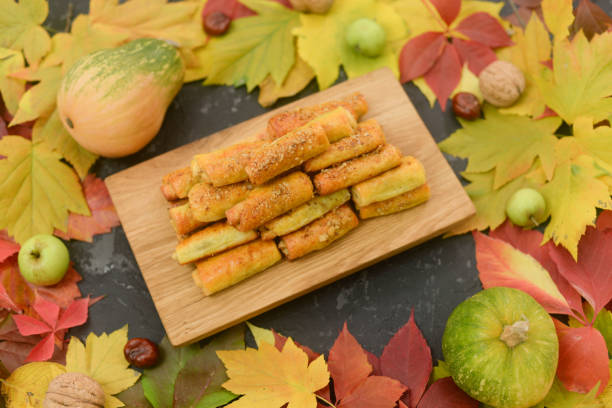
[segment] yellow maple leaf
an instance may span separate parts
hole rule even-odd
[[[544,20],[548,28],[553,35],[555,42],[566,38],[570,35],[569,29],[574,20],[574,10],[572,0],[542,0],[541,7]]]
[[[294,65],[287,75],[284,81],[279,87],[269,75],[259,86],[259,94],[258,101],[264,108],[272,105],[280,98],[292,96],[296,94],[307,86],[315,76],[313,69],[301,58],[298,55]]]
[[[224,36],[212,38],[204,49],[202,58],[210,59],[209,70],[205,84],[221,84],[239,86],[245,84],[249,92],[269,75],[278,84],[282,84],[295,62],[294,40],[291,34],[292,28],[299,26],[300,14],[277,3],[264,0],[244,0],[241,2],[258,13],[258,15],[234,20],[229,30]]]
[[[601,175],[601,170],[596,167],[596,162],[591,156],[585,155],[575,137],[564,137],[559,140],[556,151],[557,161],[557,166],[552,180],[540,189],[546,200],[552,217],[544,233],[544,242],[552,239],[555,244],[562,244],[577,260],[578,243],[587,226],[593,225],[596,218],[596,208],[611,209],[612,203],[607,185],[597,178]]]
[[[46,392],[50,382],[56,377],[66,372],[65,367],[59,364],[51,362],[34,362],[22,366],[13,371],[9,377],[3,381],[2,388],[2,393],[6,399],[7,408],[42,408]]]
[[[527,115],[537,117],[541,115],[545,109],[545,103],[536,82],[540,75],[542,70],[542,62],[549,60],[551,57],[552,46],[549,34],[545,26],[534,12],[525,29],[515,28],[515,32],[512,39],[515,45],[501,49],[498,53],[500,59],[507,60],[515,64],[524,73],[526,82],[525,89],[518,101],[510,107],[501,109],[501,112],[508,114]]]
[[[548,68],[542,67],[541,75],[535,80],[546,104],[568,123],[573,123],[578,117],[583,116],[589,117],[596,122],[607,118],[612,110],[612,82],[612,32],[607,32],[596,36],[589,42],[581,30],[572,40],[565,39],[554,42],[553,61],[554,70],[551,72]]]
[[[60,161],[61,156],[53,151],[44,143],[35,143],[18,136],[6,136],[0,140],[0,155],[8,156],[0,162],[0,229],[7,228],[9,233],[20,243],[37,234],[51,234],[55,228],[66,231],[68,211],[84,215],[90,215],[90,211],[84,198],[82,188],[76,175],[72,169]]]
[[[0,93],[6,107],[11,114],[15,114],[17,110],[19,101],[21,98],[25,90],[25,80],[9,77],[8,74],[24,68],[24,60],[22,55],[20,52],[5,48],[0,48]]]
[[[105,408],[113,408],[125,406],[120,400],[113,396],[132,386],[138,379],[140,375],[137,371],[128,368],[129,364],[124,357],[123,349],[127,341],[127,326],[124,327],[110,334],[103,333],[100,337],[91,332],[87,338],[85,346],[75,337],[71,337],[66,356],[66,371],[86,374],[98,382],[102,387],[106,395]]]
[[[298,47],[299,55],[314,69],[320,89],[325,89],[334,83],[338,76],[341,64],[349,78],[359,76],[382,67],[389,67],[397,77],[399,72],[397,60],[399,51],[407,38],[408,33],[406,25],[401,17],[389,3],[372,0],[335,0],[330,10],[325,14],[304,14],[300,15],[301,26],[294,29],[293,33],[298,37]],[[378,22],[386,33],[387,42],[381,54],[374,58],[368,57],[355,52],[346,45],[344,38],[347,27],[354,21],[363,17],[372,18]]]
[[[58,110],[54,110],[52,114],[48,117],[37,120],[34,126],[32,136],[33,142],[44,141],[47,145],[60,154],[72,165],[81,179],[86,176],[90,168],[97,159],[97,155],[87,150],[78,144],[67,131],[59,118]]]
[[[206,39],[201,24],[194,17],[199,9],[199,4],[195,2],[176,2],[170,3],[166,0],[132,0],[120,3],[119,0],[90,0],[90,16],[93,27],[101,27],[108,30],[112,30],[127,36],[128,40],[147,37],[162,39],[174,42],[178,47],[195,48],[203,45]]]
[[[26,71],[29,75],[21,78],[30,81],[40,81],[25,92],[19,102],[17,111],[11,122],[11,126],[29,121],[34,120],[42,116],[46,116],[52,113],[56,105],[57,92],[63,76],[60,67],[47,67],[34,71]]]
[[[254,325],[247,321],[247,325],[250,331],[253,336],[258,347],[261,347],[261,343],[266,343],[274,345],[275,341],[274,335],[272,331],[268,329],[264,329]]]
[[[594,158],[596,165],[603,169],[608,176],[612,175],[612,128],[605,126],[600,126],[595,129],[591,118],[581,117],[576,120],[573,126],[575,141],[583,153],[588,155]]]
[[[289,338],[280,352],[272,345],[263,340],[259,345],[259,349],[248,348],[244,350],[234,351],[218,351],[217,354],[226,367],[229,380],[222,386],[235,394],[244,394],[241,398],[226,407],[231,408],[277,408],[288,403],[291,408],[317,408],[317,399],[315,392],[326,386],[329,382],[329,371],[322,355],[308,365],[308,356]]]
[[[40,26],[46,19],[48,14],[48,5],[46,0],[20,0],[18,4],[13,0],[0,0],[0,47],[10,48],[19,51],[23,50],[26,59],[30,65],[37,65],[41,59],[49,50],[51,44],[49,36],[46,30]]]

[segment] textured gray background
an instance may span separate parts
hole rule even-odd
[[[348,322],[349,329],[368,350],[379,354],[394,332],[409,320],[411,308],[415,310],[416,320],[431,348],[435,359],[441,359],[441,339],[447,318],[455,306],[481,289],[475,266],[473,239],[469,234],[447,239],[437,238],[252,319],[254,324],[279,331],[320,352],[329,350],[344,322]],[[158,341],[164,336],[164,331],[122,228],[118,226],[112,233],[95,237],[94,243],[70,242],[69,247],[75,267],[83,276],[80,288],[86,294],[107,296],[91,308],[89,322],[71,333],[82,336],[90,332],[112,331],[129,323],[129,337],[142,336]],[[238,88],[211,86],[203,87],[198,82],[184,86],[169,108],[159,135],[141,152],[122,159],[100,159],[92,170],[102,178],[140,162],[260,114],[266,110],[257,104],[257,91],[248,95],[244,87]],[[403,86],[437,142],[445,139],[459,126],[451,112],[442,113],[438,105],[431,109],[423,95],[411,84]],[[69,0],[50,0],[50,17],[46,24],[57,29],[64,29]],[[275,107],[315,92],[318,88],[312,83],[295,98],[282,100]],[[73,1],[75,15],[87,12],[88,0]],[[457,174],[466,167],[464,161],[446,156]],[[612,0],[601,0],[595,2],[611,13]]]

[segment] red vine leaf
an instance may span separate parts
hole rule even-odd
[[[612,25],[612,18],[600,7],[590,0],[581,0],[574,13],[575,15],[575,19],[572,28],[572,35],[582,30],[587,38],[590,40],[596,34],[602,33],[608,30]]]
[[[238,0],[208,0],[202,12],[202,18],[206,17],[213,12],[219,11],[234,19],[251,16],[256,14],[255,12],[244,5]],[[288,0],[272,0],[281,4],[288,8],[293,8]]]
[[[83,188],[86,200],[91,212],[90,216],[71,213],[68,218],[68,229],[66,233],[56,229],[54,234],[66,240],[73,239],[89,242],[93,242],[93,235],[110,232],[113,227],[118,226],[120,222],[106,186],[103,181],[92,174],[88,174],[83,181]]]
[[[337,400],[342,400],[350,394],[369,376],[372,371],[372,366],[368,361],[368,356],[362,347],[350,333],[345,322],[342,330],[329,352],[328,363],[328,368],[334,383],[335,396]]]
[[[409,322],[397,331],[384,349],[380,359],[382,372],[385,376],[393,378],[398,380],[407,387],[410,392],[408,398],[404,397],[402,401],[411,407],[415,407],[425,391],[432,369],[432,360],[430,348],[416,324],[414,317],[414,310],[412,310]]]
[[[605,231],[609,229],[612,229],[612,210],[607,210],[602,212],[599,216],[597,220],[597,229],[602,230],[600,231]]]
[[[453,43],[463,61],[467,62],[469,68],[474,74],[478,76],[482,70],[488,66],[491,63],[497,60],[496,54],[488,47],[478,42],[471,40],[467,41],[460,39],[453,39]]]
[[[471,39],[487,46],[494,48],[509,46],[513,44],[509,36],[501,24],[493,17],[489,14],[484,12],[477,12],[467,17],[460,22],[456,28],[456,30]]]
[[[447,101],[452,92],[460,82],[462,69],[462,61],[454,46],[448,43],[445,43],[444,49],[432,68],[423,77],[435,94],[440,104],[442,111],[445,111]]]
[[[595,317],[612,299],[612,273],[610,273],[610,265],[612,265],[612,231],[601,231],[589,226],[578,244],[578,263],[574,260],[572,256],[565,248],[557,247],[550,251],[550,255],[557,265],[560,272],[571,284],[593,307]]]
[[[372,367],[372,375],[378,376],[382,375],[382,371],[380,365],[380,360],[377,356],[370,352],[366,350],[365,352],[367,356],[368,361]]]
[[[581,393],[587,393],[599,384],[598,394],[602,392],[608,383],[610,375],[608,352],[605,340],[600,332],[592,326],[573,328],[568,327],[556,319],[553,319],[559,339],[559,361],[556,375],[568,390]]]
[[[0,230],[0,263],[4,261],[9,257],[18,252],[20,248],[20,245],[16,243],[10,238],[5,230]]]
[[[437,408],[441,407],[448,408],[479,408],[479,402],[473,399],[461,390],[454,382],[450,376],[439,380],[432,384],[419,403],[417,408]]]
[[[461,0],[431,0],[431,2],[434,6],[438,12],[441,18],[449,25],[456,19],[459,14],[461,7]]]
[[[440,56],[446,43],[446,37],[441,32],[427,32],[412,39],[405,44],[401,51],[399,60],[401,76],[401,82],[407,82],[422,76],[430,70]]]
[[[391,378],[379,376],[369,376],[355,390],[338,404],[336,408],[393,408],[398,400],[406,390],[406,387],[398,381]]]

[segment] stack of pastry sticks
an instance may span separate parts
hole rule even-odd
[[[416,158],[402,155],[398,148],[387,143],[380,124],[374,119],[358,122],[368,109],[364,96],[358,93],[344,99],[284,112],[271,118],[265,131],[245,141],[217,151],[194,156],[189,166],[165,175],[160,189],[171,205],[168,215],[180,241],[173,256],[181,264],[196,263],[193,279],[206,295],[210,295],[264,270],[282,260],[281,252],[291,261],[327,246],[357,227],[359,220],[390,214],[410,208],[427,201],[429,193],[423,166]]]

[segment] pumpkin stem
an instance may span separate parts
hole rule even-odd
[[[511,325],[506,325],[500,337],[500,338],[508,347],[512,348],[522,343],[527,340],[528,336],[529,325],[529,321],[525,319],[526,320],[520,320]]]

